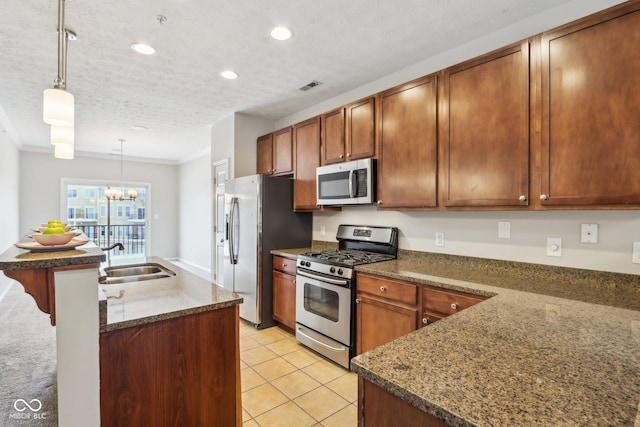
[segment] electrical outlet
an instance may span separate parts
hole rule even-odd
[[[510,239],[510,229],[511,223],[506,221],[500,221],[498,224],[498,236],[499,238]]]
[[[556,257],[561,257],[562,255],[562,239],[560,238],[547,238],[547,245],[546,254],[547,256]]]
[[[581,224],[581,243],[588,243],[593,244],[598,243],[598,224]]]
[[[321,226],[320,231],[321,236],[325,236],[326,232],[326,230],[325,226]]]
[[[442,232],[436,232],[435,235],[435,246],[439,246],[442,247],[445,245],[444,238],[444,233]]]
[[[640,264],[640,242],[633,242],[633,248],[632,259],[632,263],[639,264]]]

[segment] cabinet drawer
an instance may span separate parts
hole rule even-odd
[[[417,305],[417,300],[418,290],[417,285],[407,283],[393,280],[380,279],[365,275],[357,274],[356,285],[358,292],[362,292],[411,305]]]
[[[453,314],[478,303],[486,299],[486,297],[447,290],[443,290],[425,287],[422,294],[423,304],[423,310],[429,311],[433,311],[447,315]]]
[[[288,274],[295,275],[296,273],[296,259],[292,259],[280,256],[273,255],[273,269],[276,270],[281,271]]]

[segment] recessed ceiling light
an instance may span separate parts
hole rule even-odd
[[[141,125],[133,125],[130,127],[134,130],[139,131],[145,131],[149,129],[145,126]]]
[[[226,79],[236,79],[238,76],[238,74],[233,71],[229,70],[226,70],[222,72],[219,75]]]
[[[131,49],[138,53],[146,55],[151,55],[155,54],[156,50],[151,45],[144,43],[139,42],[135,43],[131,43]]]
[[[289,28],[283,27],[279,26],[281,27],[276,27],[272,29],[271,33],[270,33],[272,37],[273,38],[280,41],[287,40],[292,37],[292,32]]]

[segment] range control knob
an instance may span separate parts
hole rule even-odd
[[[330,267],[330,273],[335,273],[336,271],[335,267]]]
[[[337,272],[340,276],[341,274],[342,276],[343,272],[342,268],[339,268]]]
[[[305,264],[306,267],[308,267],[312,264],[311,263],[310,261],[306,261]]]
[[[305,261],[304,260],[300,260],[300,266],[304,266],[305,265]]]

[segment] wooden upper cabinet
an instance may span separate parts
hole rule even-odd
[[[444,70],[441,86],[443,94],[440,113],[440,139],[444,160],[442,165],[443,181],[442,199],[445,206],[519,206],[528,204],[529,192],[529,43],[524,42]]]
[[[293,154],[292,131],[291,127],[288,127],[275,132],[273,138],[273,164],[274,174],[278,175],[285,174],[293,173]]]
[[[258,174],[271,175],[273,172],[273,135],[272,133],[262,136],[257,139],[257,165],[256,170]]]
[[[381,114],[379,158],[378,167],[378,190],[379,208],[419,208],[436,206],[437,143],[436,132],[436,75],[431,75],[380,93]]]
[[[375,124],[376,120],[375,97],[372,96],[324,114],[322,116],[322,164],[331,164],[371,157],[375,156],[376,139]]]
[[[346,117],[346,160],[354,160],[371,157],[375,156],[376,140],[375,134],[376,112],[376,97],[370,97],[365,99],[355,102],[345,107]]]
[[[316,186],[316,169],[320,164],[320,127],[321,121],[319,116],[300,123],[293,126],[293,137],[295,153],[294,196],[294,210],[300,211],[317,210],[321,208],[317,205]]]
[[[543,206],[628,205],[640,204],[640,2],[632,2],[609,10],[542,35],[542,109],[541,202]]]
[[[345,160],[345,109],[342,107],[322,115],[322,165],[342,162]]]

